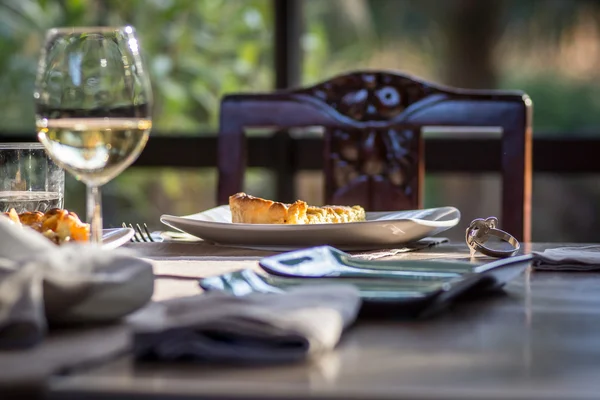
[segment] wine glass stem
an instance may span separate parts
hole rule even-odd
[[[100,187],[93,185],[87,185],[87,220],[90,225],[90,239],[91,243],[98,244],[102,244],[102,220],[101,197]]]

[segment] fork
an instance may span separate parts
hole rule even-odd
[[[139,243],[144,242],[153,242],[157,241],[152,237],[145,222],[142,226],[136,223],[135,226],[130,223],[127,227],[127,224],[123,222],[122,225],[123,228],[130,228],[134,230],[134,236],[129,240],[135,243],[135,242]]]

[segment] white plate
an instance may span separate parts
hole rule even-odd
[[[132,238],[135,233],[133,229],[129,228],[115,228],[111,229],[104,229],[103,231],[102,240],[103,238],[102,248],[107,249],[113,249],[121,246],[126,243]]]
[[[267,224],[244,224],[232,223],[229,205],[218,207],[196,214],[181,217],[168,215],[161,216],[161,222],[169,226],[213,243],[230,246],[278,250],[287,250],[327,244],[343,250],[363,250],[394,246],[412,242],[438,234],[457,225],[460,219],[460,211],[453,207],[444,207],[418,210],[387,212],[366,212],[366,221],[350,223],[333,224],[295,225]]]

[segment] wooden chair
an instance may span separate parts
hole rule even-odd
[[[424,155],[421,129],[426,126],[499,127],[502,131],[502,203],[501,226],[520,240],[530,240],[531,167],[531,101],[525,93],[517,91],[490,91],[457,89],[430,83],[397,73],[373,71],[361,71],[338,76],[311,87],[266,93],[226,95],[221,102],[218,160],[218,204],[226,204],[230,195],[242,190],[245,167],[245,128],[267,127],[285,129],[296,127],[319,126],[325,128],[325,203],[330,204],[359,204],[371,211],[421,208],[424,173]]]

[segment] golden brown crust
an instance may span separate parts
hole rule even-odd
[[[19,219],[19,216],[13,207],[9,210],[9,212],[5,212],[4,215],[8,217],[12,222],[18,225],[21,225],[21,223]]]
[[[291,204],[286,204],[256,197],[241,192],[234,195],[230,196],[229,201],[232,217],[232,222],[237,223],[264,224],[297,224],[302,223],[302,216],[306,214],[307,204],[299,200]]]
[[[89,224],[82,223],[76,213],[61,209],[54,208],[44,213],[39,211],[33,212],[25,212],[18,215],[13,208],[7,213],[3,214],[7,216],[14,222],[19,224],[27,226],[39,232],[57,244],[61,244],[65,242],[72,241],[84,242],[89,240]]]
[[[229,203],[232,216],[232,222],[237,223],[260,224],[307,224],[330,223],[339,223],[365,221],[365,213],[363,208],[359,206],[326,206],[320,207],[308,206],[303,200],[298,200],[292,204],[287,204],[264,199],[241,192],[229,197]]]

